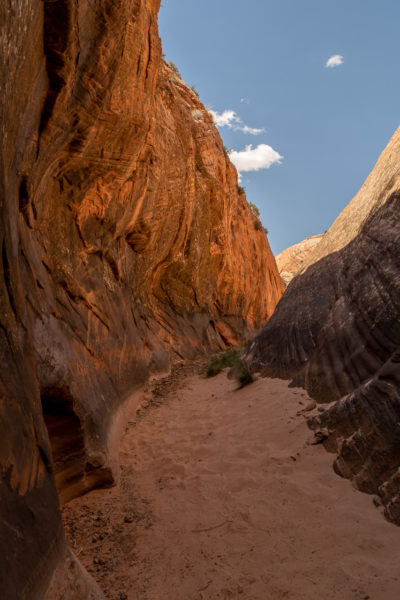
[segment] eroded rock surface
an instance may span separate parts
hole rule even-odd
[[[400,326],[400,128],[394,136],[361,190],[338,219],[308,259],[308,268],[289,285],[271,320],[250,347],[248,357],[256,367],[276,376],[291,378],[304,387],[320,403],[336,402],[309,423],[313,429],[328,429],[327,448],[338,453],[335,468],[341,475],[351,478],[362,491],[380,494],[388,518],[400,525],[400,428],[400,364],[399,360]]]
[[[7,599],[42,598],[56,568],[80,574],[69,566],[59,514],[53,469],[61,503],[99,484],[112,484],[116,473],[116,454],[111,451],[117,410],[153,372],[166,370],[172,358],[190,356],[246,339],[268,319],[282,293],[282,285],[264,232],[259,228],[244,196],[238,194],[236,172],[225,153],[219,134],[198,98],[162,59],[157,27],[158,0],[101,0],[95,3],[84,0],[5,0],[0,9],[3,23],[1,77],[1,238],[2,254],[0,347],[2,360],[1,385],[2,546],[2,592]]]
[[[284,250],[276,256],[276,260],[279,272],[285,284],[288,285],[293,278],[300,272],[307,258],[315,249],[316,245],[320,242],[324,235],[325,234],[319,234],[307,238],[301,242],[290,247]]]

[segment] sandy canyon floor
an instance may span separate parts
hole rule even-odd
[[[114,600],[215,600],[219,599],[268,600],[290,599],[297,600],[398,600],[400,596],[400,529],[386,521],[369,496],[356,491],[349,482],[335,475],[331,467],[333,457],[320,445],[312,445],[313,433],[307,428],[305,415],[297,413],[310,403],[303,389],[289,389],[287,382],[275,379],[261,379],[237,392],[235,383],[223,374],[207,380],[198,371],[198,365],[186,364],[177,369],[172,375],[154,384],[134,420],[129,422],[121,446],[121,483],[112,489],[95,491],[66,505],[63,510],[69,543],[81,561],[99,582],[107,597]]]

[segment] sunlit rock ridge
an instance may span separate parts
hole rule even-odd
[[[293,278],[301,271],[304,264],[310,254],[314,251],[317,244],[319,244],[324,234],[317,234],[306,239],[282,251],[276,256],[276,260],[279,272],[285,284],[288,285]]]

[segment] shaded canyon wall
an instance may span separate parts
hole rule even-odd
[[[338,454],[333,468],[340,474],[353,480],[357,487],[366,492],[378,494],[385,507],[385,516],[400,525],[400,288],[400,129],[398,129],[360,191],[341,214],[308,258],[302,273],[293,279],[267,325],[250,346],[247,359],[266,374],[293,379],[296,385],[303,385],[319,403],[334,403],[310,422],[311,428],[324,430],[326,448]]]

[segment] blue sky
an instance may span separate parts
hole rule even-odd
[[[262,164],[272,160],[271,167],[242,173],[242,184],[246,187],[247,199],[258,205],[264,226],[268,228],[271,247],[275,253],[309,236],[326,231],[360,187],[400,122],[400,79],[399,75],[400,39],[398,32],[400,20],[400,1],[396,0],[164,0],[159,16],[159,27],[166,59],[176,62],[185,81],[195,85],[204,104],[214,110],[218,119],[225,111],[232,110],[240,121],[225,119],[232,125],[219,128],[226,147],[242,153],[251,143],[253,150],[263,144],[257,155]],[[325,62],[333,55],[343,56],[342,63],[328,69]],[[275,155],[264,148],[265,144],[283,157],[279,162],[273,162]],[[247,164],[254,167],[254,154],[247,155]],[[256,136],[246,128],[264,129]]]

